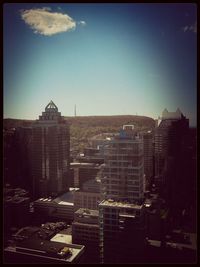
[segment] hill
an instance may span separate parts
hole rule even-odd
[[[74,126],[78,126],[91,127],[109,127],[107,126],[116,127],[120,127],[124,124],[133,124],[137,127],[141,128],[142,127],[154,127],[155,123],[155,121],[151,118],[143,116],[129,115],[115,115],[111,116],[85,116],[69,117],[65,117],[65,118],[68,122]]]
[[[143,116],[129,115],[116,115],[114,116],[90,116],[64,117],[67,122],[68,120],[70,127],[70,131],[71,147],[77,147],[79,151],[88,144],[88,139],[95,135],[103,133],[118,132],[122,125],[127,124],[133,124],[137,130],[149,130],[154,128],[155,122],[152,118],[147,117]],[[21,126],[26,127],[30,126],[35,120],[30,120],[8,119],[4,119],[3,124],[3,129],[16,128]]]
[[[132,124],[134,125],[136,129],[144,130],[146,129],[150,129],[154,128],[155,122],[152,118],[147,117],[143,116],[127,115],[118,115],[114,116],[90,116],[70,117],[66,117],[64,118],[68,121],[70,125],[70,129],[72,137],[76,137],[76,138],[84,140],[98,134],[105,132],[118,132],[120,128],[122,125],[127,124]]]

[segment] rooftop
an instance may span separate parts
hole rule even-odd
[[[4,201],[7,203],[11,203],[15,204],[13,203],[17,204],[21,203],[26,202],[28,203],[30,200],[30,198],[28,197],[16,196],[16,195],[14,196],[6,196]]]
[[[52,100],[51,100],[47,106],[45,107],[45,111],[49,111],[50,110],[51,111],[56,110],[54,111],[58,111],[58,108],[57,107]]]
[[[33,238],[40,239],[48,239],[52,237],[57,232],[64,229],[66,226],[67,225],[63,222],[49,223],[50,222],[43,224],[42,223],[41,227],[37,227],[33,226],[21,228],[18,232],[13,235],[14,239],[19,241],[21,240]]]
[[[98,217],[99,215],[99,211],[97,210],[87,209],[83,208],[79,208],[75,213],[75,214],[83,216],[87,216]]]
[[[182,114],[181,110],[178,108],[177,109],[175,112],[170,112],[165,108],[162,113],[162,119],[177,119],[181,118]]]
[[[90,167],[88,166],[95,167],[96,167],[96,164],[95,163],[91,163],[77,162],[74,162],[70,163],[70,166],[73,167],[88,167],[86,166]]]
[[[72,236],[71,234],[67,234],[59,233],[55,235],[51,240],[51,241],[56,242],[58,242],[68,244],[72,244]]]
[[[9,251],[25,254],[34,255],[38,257],[43,257],[51,259],[56,259],[61,261],[70,263],[74,261],[83,251],[84,250],[84,246],[82,245],[66,244],[60,242],[56,242],[45,240],[41,240],[34,239],[30,240],[26,240],[22,242],[18,246],[14,247],[9,247],[4,250]],[[67,252],[69,253],[64,253]]]
[[[73,207],[74,203],[74,199],[73,198],[75,190],[71,190],[71,191],[65,193],[58,197],[54,199],[52,197],[46,198],[39,198],[39,199],[34,202],[36,203],[52,203],[60,205],[72,205]]]
[[[4,191],[3,191],[5,196],[15,196],[13,195],[22,196],[26,196],[28,195],[28,191],[24,190],[26,189],[20,188],[12,188],[9,186],[5,187],[4,186]]]
[[[54,203],[55,202],[60,205],[74,205],[74,198],[73,200],[74,196],[74,191],[70,191],[66,193],[65,193],[62,195],[54,199]]]
[[[109,200],[104,200],[98,205],[101,207],[109,207],[124,208],[138,209],[142,209],[143,205],[143,204],[140,205],[135,203],[131,203],[124,201],[115,201],[111,199],[107,199]]]

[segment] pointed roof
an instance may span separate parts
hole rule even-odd
[[[51,100],[47,106],[45,107],[45,111],[51,110],[58,111],[58,109],[54,102]]]
[[[181,118],[182,114],[181,110],[178,108],[177,109],[175,112],[167,112],[169,111],[165,108],[163,112],[162,113],[162,119],[177,119]]]

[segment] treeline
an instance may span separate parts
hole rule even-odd
[[[105,127],[118,128],[125,124],[131,124],[135,125],[136,128],[154,128],[155,122],[152,118],[147,117],[143,116],[129,115],[118,115],[114,116],[85,116],[69,117],[65,117],[65,118],[70,124],[74,126],[85,127],[85,128],[90,127]]]
[[[89,139],[94,136],[103,133],[117,133],[122,126],[126,124],[133,124],[136,129],[145,130],[152,130],[155,126],[155,122],[152,118],[141,116],[127,115],[121,116],[98,116],[64,117],[69,122],[70,126],[71,146],[72,149],[77,148],[78,151],[82,151],[84,147],[89,144]]]
[[[70,128],[71,137],[79,140],[83,140],[91,137],[98,134],[106,132],[118,132],[122,125],[127,124],[133,124],[136,129],[150,129],[154,128],[155,122],[152,118],[147,117],[143,116],[127,115],[117,116],[89,116],[65,117],[64,116],[65,120],[69,122]],[[21,127],[26,127],[31,126],[34,120],[30,120],[8,119],[4,119],[3,124],[3,128],[6,129]]]
[[[17,119],[13,119],[7,118],[9,119],[4,119],[3,122],[3,129],[7,130],[6,129],[21,127],[27,127],[31,126],[34,121],[35,120],[29,120]]]

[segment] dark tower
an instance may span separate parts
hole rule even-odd
[[[70,141],[69,126],[62,116],[57,107],[51,100],[50,103],[46,106],[45,110],[39,118],[35,123],[32,128],[32,144],[31,165],[34,191],[34,195],[38,197],[46,197],[50,195],[56,195],[60,193],[68,191],[69,178],[70,156]]]

